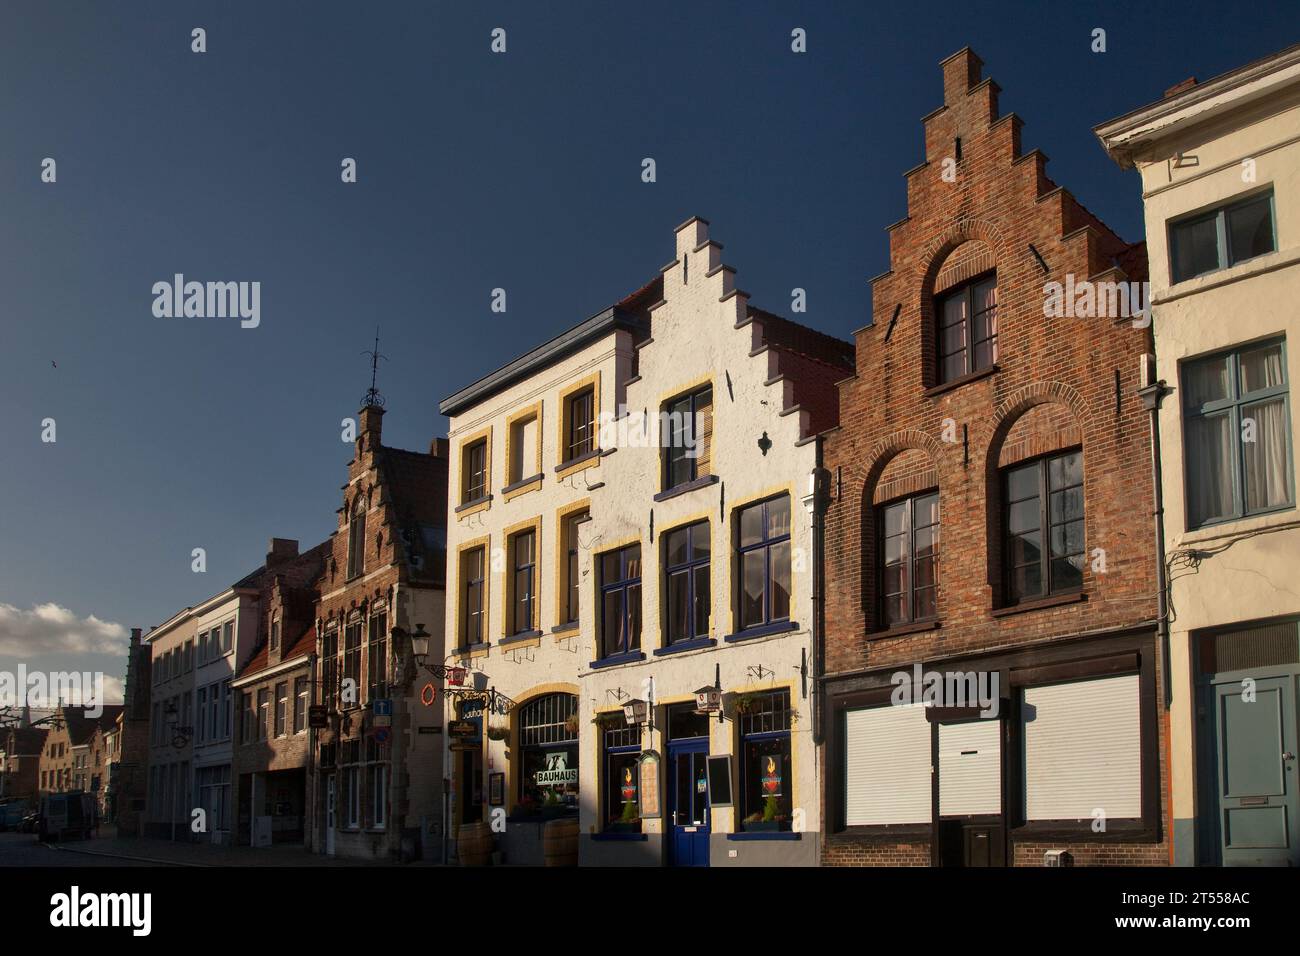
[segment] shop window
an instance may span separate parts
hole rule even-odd
[[[789,619],[791,579],[790,508],[788,494],[740,509],[738,518],[739,608],[740,626],[742,630]]]
[[[788,690],[740,695],[739,704],[743,709],[736,719],[740,742],[740,817],[745,831],[789,831],[792,823],[792,804],[791,727],[793,718]]]
[[[940,530],[938,492],[930,492],[884,505],[880,510],[879,541],[880,567],[881,623],[886,628],[908,623],[932,619],[937,616],[938,571]]]
[[[1273,221],[1273,195],[1271,191],[1169,223],[1169,232],[1172,280],[1176,283],[1224,268],[1275,251],[1276,243]]]
[[[567,694],[550,694],[529,701],[518,708],[519,813],[576,814],[578,810],[578,748],[577,697]]]
[[[601,554],[601,592],[602,602],[601,641],[602,659],[639,651],[641,634],[641,548],[639,543]]]
[[[1277,339],[1183,364],[1182,372],[1188,525],[1194,527],[1292,507],[1295,501],[1285,340]]]
[[[997,292],[996,275],[987,274],[944,293],[937,302],[940,383],[948,382],[993,366],[997,360]]]
[[[1003,473],[1003,492],[1005,531],[1004,557],[1008,603],[1076,590],[1082,586],[1084,563],[1084,500],[1082,451],[1075,450],[1006,469]]]
[[[667,637],[669,645],[699,637],[707,637],[710,630],[710,526],[708,522],[698,523],[663,534],[665,580]]]
[[[609,832],[641,832],[639,790],[639,770],[641,726],[614,725],[602,729],[604,760],[604,808],[605,830]],[[620,713],[618,723],[622,724]]]
[[[1026,688],[1022,691],[1021,706],[1023,808],[1025,821],[1092,820],[1097,808],[1104,808],[1108,820],[1141,818],[1141,725],[1138,675],[1132,674]]]
[[[667,438],[663,454],[663,487],[665,491],[688,483],[711,473],[711,453],[713,422],[712,388],[708,387],[666,403],[665,407]]]
[[[841,827],[930,824],[932,814],[932,777],[931,726],[922,705],[885,706],[846,710],[840,724],[844,760]]]

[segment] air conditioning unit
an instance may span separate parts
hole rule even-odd
[[[1072,856],[1068,850],[1056,849],[1045,851],[1042,864],[1046,867],[1067,867],[1072,866]]]

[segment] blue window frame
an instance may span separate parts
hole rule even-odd
[[[603,730],[604,770],[605,777],[604,796],[604,808],[605,830],[615,832],[641,832],[639,796],[640,725],[607,727]]]
[[[1183,397],[1187,521],[1190,528],[1291,508],[1295,506],[1295,494],[1285,339],[1276,338],[1183,363],[1180,373]]]
[[[737,518],[738,597],[740,626],[741,630],[790,619],[791,567],[790,512],[789,495],[782,495],[740,509]]]
[[[710,526],[705,521],[664,533],[665,601],[665,614],[669,645],[709,635],[710,618]]]
[[[601,589],[602,599],[601,658],[609,658],[639,650],[641,635],[641,548],[639,543],[605,553],[601,557]]]
[[[793,720],[788,689],[770,692],[741,695],[743,710],[737,720],[740,743],[740,820],[744,831],[790,831],[792,816],[792,773],[790,732]]]
[[[1170,222],[1169,227],[1170,264],[1172,281],[1177,283],[1276,251],[1276,241],[1274,223],[1273,194],[1271,190]]]

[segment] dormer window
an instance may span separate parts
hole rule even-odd
[[[358,498],[353,508],[349,525],[348,554],[348,566],[347,577],[351,579],[361,574],[364,569],[364,550],[366,519],[366,503],[364,498]]]
[[[995,273],[987,273],[945,292],[937,299],[939,371],[941,384],[993,367],[997,359],[997,286]]]

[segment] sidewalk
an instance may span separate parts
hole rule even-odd
[[[88,840],[49,844],[51,848],[59,851],[137,860],[164,866],[235,867],[247,866],[268,867],[364,867],[399,865],[388,861],[379,861],[333,858],[310,852],[300,846],[276,846],[265,848],[216,846],[211,844],[175,842],[160,839],[118,837],[112,827],[101,827],[101,837]]]

